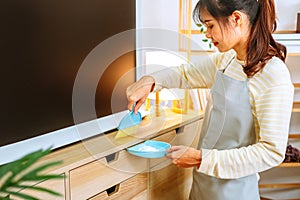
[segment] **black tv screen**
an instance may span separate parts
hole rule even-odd
[[[127,30],[134,29],[136,24],[135,19],[135,0],[12,0],[2,0],[0,4],[0,22],[1,26],[0,35],[1,67],[0,80],[1,96],[0,100],[1,104],[0,130],[1,136],[0,143],[1,147],[32,138],[74,125],[72,110],[72,95],[74,83],[79,69],[84,60],[94,48],[102,42],[115,35]],[[98,118],[104,117],[116,112],[124,111],[127,107],[125,92],[126,87],[135,80],[135,75],[131,73],[118,96],[118,107],[111,108],[111,98],[115,85],[122,76],[135,68],[135,50],[122,55],[107,66],[101,66],[107,68],[100,78],[95,97],[95,107]],[[127,45],[135,48],[135,35],[133,34]],[[90,116],[82,117],[82,122],[92,120]]]

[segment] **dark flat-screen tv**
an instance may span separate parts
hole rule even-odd
[[[3,0],[0,4],[0,22],[1,26],[0,35],[1,67],[0,80],[1,96],[0,100],[1,104],[0,131],[1,135],[0,144],[0,164],[12,161],[28,153],[41,148],[58,148],[115,128],[118,123],[117,118],[112,116],[126,112],[127,108],[126,90],[127,86],[135,81],[136,52],[135,47],[135,31],[128,32],[130,37],[118,45],[118,49],[123,48],[132,50],[111,59],[107,65],[100,64],[104,55],[111,55],[102,49],[95,51],[99,46],[113,37],[129,30],[134,30],[136,25],[135,8],[135,0]],[[92,105],[96,111],[96,116],[87,112],[85,108],[74,108],[74,85],[81,67],[89,67],[91,57],[93,64],[99,62],[98,67],[104,71],[99,74]],[[94,120],[102,120],[106,126],[98,131],[88,133],[84,136],[79,134],[76,126],[82,123],[87,125]],[[80,105],[80,98],[84,99],[86,93],[90,89],[88,84],[79,80],[78,84],[85,84],[76,95],[77,106]],[[74,109],[81,114],[78,120],[74,121]],[[91,72],[90,77],[96,77]],[[122,84],[117,83],[122,79]]]

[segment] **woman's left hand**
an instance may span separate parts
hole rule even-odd
[[[172,159],[172,162],[178,167],[188,168],[189,167],[195,167],[195,165],[198,169],[201,163],[202,154],[201,150],[197,150],[197,149],[185,146],[173,146],[169,149],[168,149],[166,157]]]

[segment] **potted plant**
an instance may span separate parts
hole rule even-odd
[[[40,150],[30,153],[19,159],[10,163],[5,164],[0,166],[0,199],[9,200],[13,197],[17,197],[21,199],[32,200],[38,200],[38,198],[24,193],[23,191],[24,189],[31,190],[48,193],[55,196],[61,196],[61,194],[43,187],[33,185],[33,182],[38,182],[51,179],[60,179],[65,177],[63,175],[49,174],[44,174],[43,171],[53,166],[61,164],[61,161],[45,163],[38,166],[32,166],[39,160],[51,152],[51,148],[44,150]]]

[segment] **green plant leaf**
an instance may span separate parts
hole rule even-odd
[[[47,163],[36,168],[32,170],[23,176],[18,180],[23,181],[34,181],[47,179],[62,178],[64,177],[60,175],[50,175],[39,176],[38,173],[42,172],[44,170],[53,166],[61,164],[63,162],[58,161],[56,162]]]
[[[203,42],[208,42],[210,40],[206,39],[202,39]]]
[[[22,172],[26,170],[27,168],[31,166],[41,158],[51,152],[51,148],[44,150],[39,150],[26,155],[18,160],[12,162],[5,165],[2,165],[0,168],[2,168],[3,166],[4,170],[3,171],[0,169],[1,172],[0,175],[5,175],[2,173],[7,173],[11,172],[11,175],[7,177],[6,181],[5,182],[0,189],[1,192],[1,189],[6,187],[12,183],[14,178]]]
[[[45,150],[39,150],[31,153],[17,160],[7,164],[0,166],[0,177],[5,177],[1,181],[2,185],[0,188],[0,195],[7,194],[3,197],[0,196],[1,199],[10,199],[10,195],[19,197],[24,199],[33,200],[38,199],[34,197],[23,193],[22,194],[22,189],[38,190],[39,191],[48,193],[52,195],[61,196],[61,194],[51,190],[42,187],[31,185],[24,185],[23,182],[34,181],[38,182],[39,181],[47,180],[52,179],[60,179],[64,177],[64,175],[48,174],[42,174],[43,170],[53,166],[63,163],[59,161],[46,163],[32,169],[29,169],[29,171],[24,174],[25,169],[26,170],[44,156],[50,153],[51,149],[50,148]],[[24,175],[19,175],[23,173]]]
[[[25,200],[40,200],[38,198],[25,194],[18,192],[11,191],[7,191],[7,193],[8,193],[15,196],[19,197]]]
[[[61,196],[63,195],[59,193],[49,189],[42,187],[37,186],[25,185],[19,185],[20,188],[34,190],[42,192],[51,194],[55,196]]]
[[[10,196],[8,195],[4,197],[2,196],[0,196],[0,200],[12,200],[8,197]]]
[[[8,173],[10,170],[11,172],[11,167],[8,165],[1,165],[0,168],[0,177],[4,177],[4,175]]]

